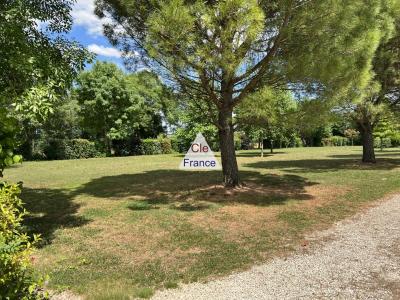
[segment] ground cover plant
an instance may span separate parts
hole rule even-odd
[[[286,148],[260,158],[259,151],[238,151],[238,161],[243,173],[244,188],[228,190],[218,184],[219,172],[197,172],[179,171],[178,166],[183,156],[178,154],[137,157],[101,158],[67,161],[29,162],[7,169],[6,179],[10,181],[23,180],[25,188],[21,196],[31,214],[25,223],[33,232],[42,234],[42,241],[34,256],[34,266],[37,271],[50,275],[48,288],[52,290],[68,290],[91,299],[127,299],[132,296],[149,297],[158,288],[175,288],[179,283],[205,280],[243,269],[277,255],[283,255],[302,245],[306,233],[328,227],[334,222],[351,215],[387,195],[400,190],[400,149],[393,148],[377,153],[379,159],[376,164],[362,164],[359,159],[362,147]]]

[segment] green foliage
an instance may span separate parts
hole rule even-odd
[[[289,141],[294,133],[294,118],[297,107],[296,103],[290,93],[285,91],[275,90],[271,88],[265,88],[251,95],[243,101],[237,110],[237,118],[240,128],[255,141],[263,141],[264,139],[268,139],[277,142]]]
[[[74,139],[67,141],[65,144],[65,159],[74,159],[91,158],[98,157],[101,155],[100,154],[97,150],[94,142],[91,142],[85,139]]]
[[[370,1],[367,6],[363,0],[320,0],[310,1],[296,0],[292,1],[282,0],[232,0],[212,1],[156,0],[152,1],[134,0],[97,0],[96,13],[101,17],[111,17],[112,22],[105,29],[105,34],[114,45],[119,45],[128,56],[127,63],[133,67],[139,60],[130,58],[132,53],[140,54],[151,67],[163,70],[164,78],[172,79],[179,90],[205,105],[210,116],[210,121],[217,126],[220,138],[228,143],[221,150],[225,186],[239,185],[237,162],[234,154],[233,125],[233,110],[250,95],[266,86],[282,88],[294,87],[324,99],[341,100],[354,91],[354,84],[363,88],[368,85],[371,74],[371,64],[375,51],[390,25],[387,7],[396,0]],[[276,140],[279,133],[270,128],[270,140]]]
[[[177,129],[173,138],[174,142],[174,150],[180,153],[186,153],[189,149],[191,144],[194,140],[197,134],[197,133],[201,132],[206,139],[213,152],[214,151],[218,151],[219,147],[218,131],[215,126],[209,125],[203,125],[202,123],[194,124],[191,127],[189,124],[185,124],[186,126]]]
[[[235,133],[234,137],[235,149],[236,150],[241,150],[242,148],[242,142],[241,135],[239,133]]]
[[[324,138],[323,138],[322,142],[323,146],[346,146],[350,144],[351,144],[349,138],[340,136],[330,136],[332,137]]]
[[[141,53],[164,66],[176,81],[188,92],[200,91],[205,101],[216,104],[228,101],[228,97],[224,98],[225,89],[236,83],[234,94],[230,89],[230,96],[234,96],[234,100],[244,99],[250,93],[266,84],[286,84],[290,82],[303,82],[311,87],[316,83],[321,83],[315,91],[335,89],[336,93],[351,86],[351,82],[358,81],[366,85],[373,53],[377,46],[381,35],[380,29],[386,25],[386,1],[375,1],[365,5],[364,1],[336,0],[332,2],[322,1],[257,1],[253,0],[195,1],[171,0],[165,1],[117,0],[101,0],[96,2],[97,6],[96,11],[100,17],[111,15],[116,23],[106,27],[106,34],[110,40],[118,44],[128,53],[140,49]],[[125,25],[122,34],[119,28],[118,23]],[[124,22],[129,18],[129,26]],[[233,101],[234,106],[241,101]],[[353,55],[342,55],[349,52]]]
[[[20,189],[17,185],[12,185],[2,184],[0,191],[0,299],[19,299],[23,300],[34,299],[47,299],[46,294],[41,291],[40,287],[43,282],[35,278],[30,267],[32,250],[34,245],[39,239],[38,235],[31,238],[24,232],[22,224],[23,219],[27,214],[23,207],[23,202],[19,199]]]
[[[354,129],[351,128],[347,128],[349,129],[344,130],[343,134],[351,141],[351,145],[354,145],[354,140],[359,138],[360,134],[360,132]]]
[[[155,136],[162,131],[161,121],[162,101],[162,97],[165,91],[165,87],[161,83],[156,76],[149,72],[127,75],[114,64],[105,62],[96,62],[92,70],[81,73],[78,79],[78,86],[76,90],[77,99],[81,107],[80,114],[82,117],[84,130],[90,134],[95,139],[101,138],[111,155],[112,140],[121,140],[126,139],[135,134],[138,135],[142,134],[146,135]]]
[[[16,141],[15,139],[17,131],[17,126],[15,120],[6,116],[6,112],[3,112],[0,108],[0,177],[2,177],[4,168],[10,166],[15,163],[22,162],[22,157],[14,154],[14,150],[16,147]]]
[[[155,139],[145,139],[141,141],[141,144],[142,154],[147,155],[163,154],[162,153],[162,149],[159,140]]]
[[[158,140],[160,144],[162,154],[170,154],[174,151],[173,150],[171,142],[171,139],[164,137],[160,136],[162,137],[158,137],[157,141]]]
[[[374,59],[371,63],[373,72],[368,81],[368,85],[361,87],[356,85],[353,89],[359,94],[359,100],[350,114],[357,125],[363,139],[364,149],[368,151],[363,152],[363,161],[370,162],[375,162],[374,155],[374,149],[371,147],[372,133],[382,117],[384,117],[388,110],[396,110],[400,102],[400,89],[399,91],[400,70],[398,67],[400,60],[400,2],[392,0],[382,1],[383,13],[381,19],[381,35],[379,39],[378,47],[374,51]],[[381,132],[381,138],[385,134]]]
[[[297,131],[305,143],[305,146],[322,146],[322,140],[332,135],[332,130],[331,125],[334,120],[335,115],[332,114],[332,103],[327,102],[322,99],[317,99],[303,98],[298,103],[298,109],[294,117],[296,122],[295,127]]]
[[[94,142],[91,142],[85,139],[73,139],[69,140],[59,139],[51,139],[46,142],[43,151],[44,157],[49,160],[79,159],[92,158],[96,157],[100,157],[101,155],[97,149]]]
[[[394,136],[398,133],[400,132],[400,126],[396,117],[391,111],[386,111],[381,114],[379,121],[375,126],[374,131],[374,137],[377,137],[382,139],[385,138],[389,138],[389,139]]]
[[[394,108],[399,107],[400,103],[400,68],[399,70],[400,61],[400,2],[394,0],[391,4],[391,11],[394,19],[394,23],[390,24],[392,31],[391,29],[386,38],[382,42],[377,50],[373,63],[375,75],[373,80],[380,84],[380,90],[377,96],[380,102],[385,102],[390,104]]]
[[[67,32],[71,29],[72,19],[70,13],[72,0],[54,0],[48,5],[44,5],[40,1],[18,0],[11,1],[7,0],[0,3],[0,101],[7,101],[15,104],[19,110],[34,114],[50,112],[51,108],[48,104],[53,96],[61,91],[70,84],[79,70],[83,68],[83,63],[88,57],[88,52],[75,42],[70,42],[59,35]]]
[[[385,137],[387,138],[380,137],[378,137],[374,139],[374,147],[376,148],[385,149],[383,148],[388,148],[392,147],[392,143],[391,138]]]
[[[171,139],[163,137],[160,137],[156,139],[145,139],[141,140],[140,149],[140,154],[148,155],[165,154],[169,154],[173,152],[172,143],[171,144]]]
[[[296,136],[293,136],[291,140],[291,144],[290,142],[291,147],[303,147],[304,145],[300,137]]]
[[[35,123],[41,122],[53,112],[53,106],[60,95],[64,94],[76,75],[84,66],[85,60],[89,58],[88,52],[75,42],[70,42],[59,35],[69,31],[72,22],[70,12],[72,4],[70,0],[54,0],[48,5],[44,5],[39,1],[17,0],[13,1],[0,1],[0,155],[0,177],[4,168],[14,163],[21,161],[21,157],[14,155],[15,149],[18,145],[18,122]]]

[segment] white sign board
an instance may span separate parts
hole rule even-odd
[[[201,170],[205,170],[209,169],[214,170],[220,170],[221,168],[219,163],[204,137],[201,133],[198,133],[194,141],[193,141],[189,150],[183,159],[179,167],[179,169],[183,170],[188,169],[195,170],[193,169]]]

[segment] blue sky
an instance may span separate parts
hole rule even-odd
[[[92,52],[97,53],[97,60],[109,61],[113,62],[123,68],[123,61],[121,57],[121,52],[116,48],[112,47],[105,36],[103,35],[102,28],[102,22],[106,22],[99,19],[94,13],[94,0],[78,0],[74,6],[72,12],[72,16],[74,21],[72,30],[69,34],[69,37],[79,42],[86,47]]]

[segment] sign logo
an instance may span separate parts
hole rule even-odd
[[[190,148],[178,168],[182,170],[187,169],[199,169],[203,170],[208,169],[217,170],[221,169],[220,165],[213,152],[202,134],[198,133],[195,139],[192,143]]]

